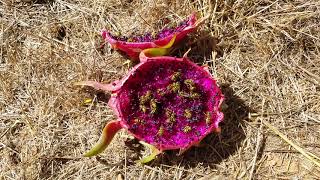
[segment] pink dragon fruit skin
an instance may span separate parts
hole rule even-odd
[[[107,42],[111,44],[112,48],[125,52],[132,60],[137,60],[141,51],[145,49],[152,48],[161,47],[169,43],[170,40],[175,36],[176,36],[175,40],[175,44],[179,43],[182,40],[190,33],[194,31],[207,17],[202,18],[197,20],[195,13],[192,13],[187,20],[181,22],[180,25],[174,28],[165,28],[153,36],[149,33],[144,34],[146,35],[132,37],[130,38],[122,36],[123,37],[118,37],[113,35],[109,32],[104,30],[102,32],[102,36]]]
[[[165,150],[180,149],[180,153],[199,143],[209,133],[220,130],[219,124],[223,119],[223,114],[220,110],[221,103],[223,102],[224,96],[206,67],[201,67],[190,61],[186,56],[179,58],[164,56],[152,57],[148,57],[143,54],[148,50],[141,52],[140,58],[141,62],[132,69],[122,80],[114,82],[110,84],[103,84],[93,81],[86,81],[78,83],[78,85],[84,85],[93,87],[98,90],[111,91],[112,95],[108,104],[114,111],[119,120],[111,121],[106,125],[98,142],[85,156],[89,157],[97,154],[103,151],[108,145],[117,131],[123,128],[139,140],[152,147],[153,153],[149,156],[142,159],[141,162],[144,163],[151,161],[158,154]]]

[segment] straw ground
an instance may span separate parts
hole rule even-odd
[[[164,0],[149,1],[145,0],[0,0],[0,145],[0,179],[237,179],[319,179],[320,133],[320,2],[311,0],[277,1],[260,0],[256,1],[230,1]],[[102,28],[128,35],[133,33],[154,32],[167,25],[174,25],[194,11],[200,16],[206,16],[212,9],[210,18],[178,49],[173,54],[180,56],[191,47],[190,57],[200,64],[207,64],[226,95],[225,118],[220,135],[212,134],[205,139],[200,148],[194,148],[179,157],[172,150],[160,156],[155,162],[142,166],[133,162],[148,152],[123,131],[117,135],[109,148],[96,158],[85,158],[81,155],[96,142],[105,123],[115,118],[112,112],[105,103],[110,95],[73,86],[74,82],[91,79],[107,83],[120,78],[130,68],[123,57],[108,46],[100,48],[103,41],[98,33]],[[93,99],[93,103],[83,103],[87,99]]]

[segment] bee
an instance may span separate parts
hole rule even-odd
[[[135,124],[144,124],[144,121],[138,118],[134,119]]]
[[[211,118],[211,113],[209,111],[205,113],[205,118],[206,124],[210,124],[211,122],[212,116]]]
[[[174,81],[178,81],[179,80],[181,76],[181,72],[177,72],[173,73],[173,75],[171,76],[171,80]]]
[[[185,109],[184,114],[185,117],[189,119],[192,117],[192,113],[189,109]]]
[[[162,136],[164,132],[164,127],[161,125],[157,133],[157,135]]]
[[[186,125],[183,129],[183,132],[186,133],[190,132],[192,129],[191,127],[187,125],[187,127]]]
[[[152,95],[150,90],[148,90],[145,95],[144,95],[139,98],[140,104],[144,104],[152,98]]]
[[[183,91],[180,91],[178,92],[179,96],[184,97],[189,97],[189,94]]]
[[[150,101],[150,105],[151,113],[152,114],[156,113],[158,109],[157,101],[155,99],[151,99]]]
[[[165,112],[168,119],[167,120],[168,123],[172,123],[176,122],[176,118],[175,114],[172,110],[168,109],[167,108]]]
[[[179,82],[175,82],[171,84],[167,87],[168,89],[169,90],[173,92],[178,92],[180,89],[180,83]]]
[[[161,96],[164,96],[165,94],[164,90],[162,89],[157,89],[157,94]]]
[[[190,96],[189,97],[193,99],[198,99],[200,96],[200,94],[195,92],[191,92]]]
[[[195,84],[193,80],[191,79],[186,79],[184,82],[184,83],[188,88],[188,89],[192,91],[195,90]]]
[[[145,95],[146,98],[151,99],[152,95],[150,90],[148,90]]]
[[[147,107],[145,105],[141,105],[139,106],[141,111],[144,113],[146,113],[147,109]]]

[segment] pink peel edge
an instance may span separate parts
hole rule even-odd
[[[101,34],[104,39],[109,43],[110,43],[112,48],[114,49],[118,49],[126,53],[133,60],[139,60],[139,54],[142,50],[150,48],[155,48],[163,46],[167,44],[173,37],[176,33],[176,40],[174,44],[175,44],[179,43],[182,39],[190,33],[194,31],[201,23],[202,22],[198,23],[196,16],[195,12],[188,17],[189,22],[190,21],[189,25],[179,32],[171,34],[167,36],[153,41],[145,42],[128,42],[114,39],[109,35],[109,31],[105,29],[102,30]],[[202,17],[201,19],[198,20],[202,20]]]

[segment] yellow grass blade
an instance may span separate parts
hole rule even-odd
[[[276,128],[270,124],[270,123],[266,121],[262,121],[264,124],[276,134],[279,136],[285,141],[293,147],[298,151],[304,156],[312,162],[319,167],[320,167],[320,162],[318,161],[320,158],[315,155],[308,152],[304,150],[304,149],[297,145],[293,142],[287,138],[287,136],[282,133]]]

